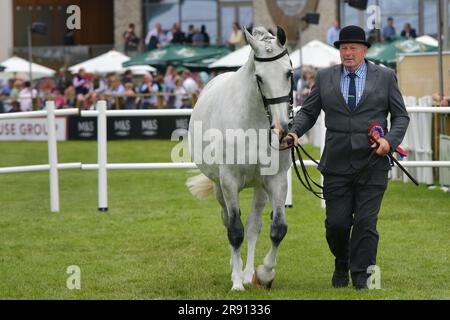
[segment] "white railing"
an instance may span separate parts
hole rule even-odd
[[[0,173],[39,171],[49,170],[50,176],[50,187],[51,211],[55,212],[59,212],[59,199],[58,170],[67,169],[98,170],[98,210],[103,211],[108,210],[107,186],[107,170],[152,170],[175,169],[192,169],[197,167],[194,163],[107,163],[107,117],[138,116],[180,116],[191,115],[192,109],[174,110],[107,110],[106,101],[98,101],[96,111],[81,111],[81,117],[97,117],[97,164],[68,163],[64,164],[58,164],[57,159],[56,138],[54,130],[55,115],[71,115],[79,113],[78,109],[54,110],[54,102],[47,102],[47,111],[39,111],[23,113],[0,115],[0,120],[7,118],[39,117],[47,116],[48,128],[49,165],[24,166],[20,167],[0,168]],[[450,161],[403,161],[402,165],[406,167],[450,167]],[[443,107],[435,108],[414,106],[407,108],[409,113],[425,112],[428,113],[450,113],[450,107]],[[286,206],[292,206],[292,173],[289,169],[288,176],[288,193],[286,201]],[[316,166],[313,161],[308,160],[304,162],[306,166]]]
[[[54,101],[46,101],[46,110],[40,111],[22,112],[16,113],[0,114],[0,120],[9,119],[46,117],[47,121],[47,130],[48,154],[49,164],[43,165],[37,165],[13,167],[0,168],[0,173],[12,173],[23,172],[44,171],[49,170],[50,199],[50,208],[52,212],[59,212],[59,186],[58,169],[77,169],[81,168],[81,163],[74,163],[58,164],[57,149],[55,116],[60,116],[75,115],[79,113],[78,109],[72,108],[74,109],[55,110],[55,105]]]

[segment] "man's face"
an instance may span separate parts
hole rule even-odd
[[[351,71],[355,71],[359,65],[361,65],[366,55],[368,49],[365,45],[357,43],[345,43],[341,44],[339,50],[342,63],[347,69]]]

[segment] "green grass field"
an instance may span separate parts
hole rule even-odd
[[[294,183],[294,208],[287,210],[288,233],[279,250],[277,274],[271,291],[250,288],[244,292],[231,292],[228,242],[225,229],[221,222],[219,206],[213,197],[204,201],[193,199],[184,185],[186,178],[193,174],[186,170],[164,170],[108,171],[109,212],[103,213],[97,212],[97,180],[95,171],[68,170],[60,172],[60,191],[61,213],[51,213],[49,209],[48,172],[0,174],[0,299],[450,299],[450,196],[442,192],[399,182],[390,182],[380,214],[378,228],[380,235],[378,263],[381,269],[381,290],[359,291],[352,289],[334,289],[329,285],[334,262],[325,241],[324,212],[318,200]],[[108,145],[108,162],[168,162],[174,142],[160,141],[110,141]],[[47,143],[13,142],[9,143],[1,142],[0,167],[47,163]],[[59,162],[71,162],[96,163],[96,142],[69,142],[58,143]],[[269,208],[267,204],[263,214],[263,226],[257,249],[255,265],[260,264],[269,247]],[[81,267],[81,290],[70,290],[66,288],[67,268],[70,264]],[[247,217],[250,208],[251,192],[247,190],[241,193],[243,219]],[[246,247],[244,243],[243,258],[245,262]]]

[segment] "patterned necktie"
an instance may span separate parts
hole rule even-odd
[[[350,81],[348,93],[348,106],[351,112],[353,112],[356,107],[356,89],[355,80],[356,74],[354,73],[349,73],[348,75],[350,79]]]

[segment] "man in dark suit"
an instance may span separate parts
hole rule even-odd
[[[368,268],[376,264],[376,257],[379,237],[376,228],[378,214],[384,193],[387,186],[390,164],[386,154],[400,145],[410,121],[397,82],[395,74],[391,69],[380,67],[368,62],[365,58],[370,43],[366,41],[364,30],[356,26],[347,26],[341,30],[339,38],[334,44],[340,51],[342,64],[319,71],[312,91],[295,117],[292,129],[281,145],[287,145],[287,139],[294,139],[294,143],[298,145],[298,138],[304,134],[313,126],[322,110],[325,114],[325,125],[327,129],[325,145],[319,168],[324,177],[324,196],[326,203],[326,238],[330,249],[335,258],[335,269],[331,283],[335,287],[346,287],[349,283],[349,270],[355,289],[367,289]],[[378,140],[379,146],[368,141],[368,130],[373,123],[384,127],[385,136]],[[387,118],[389,112],[391,117],[391,129],[387,131]]]

